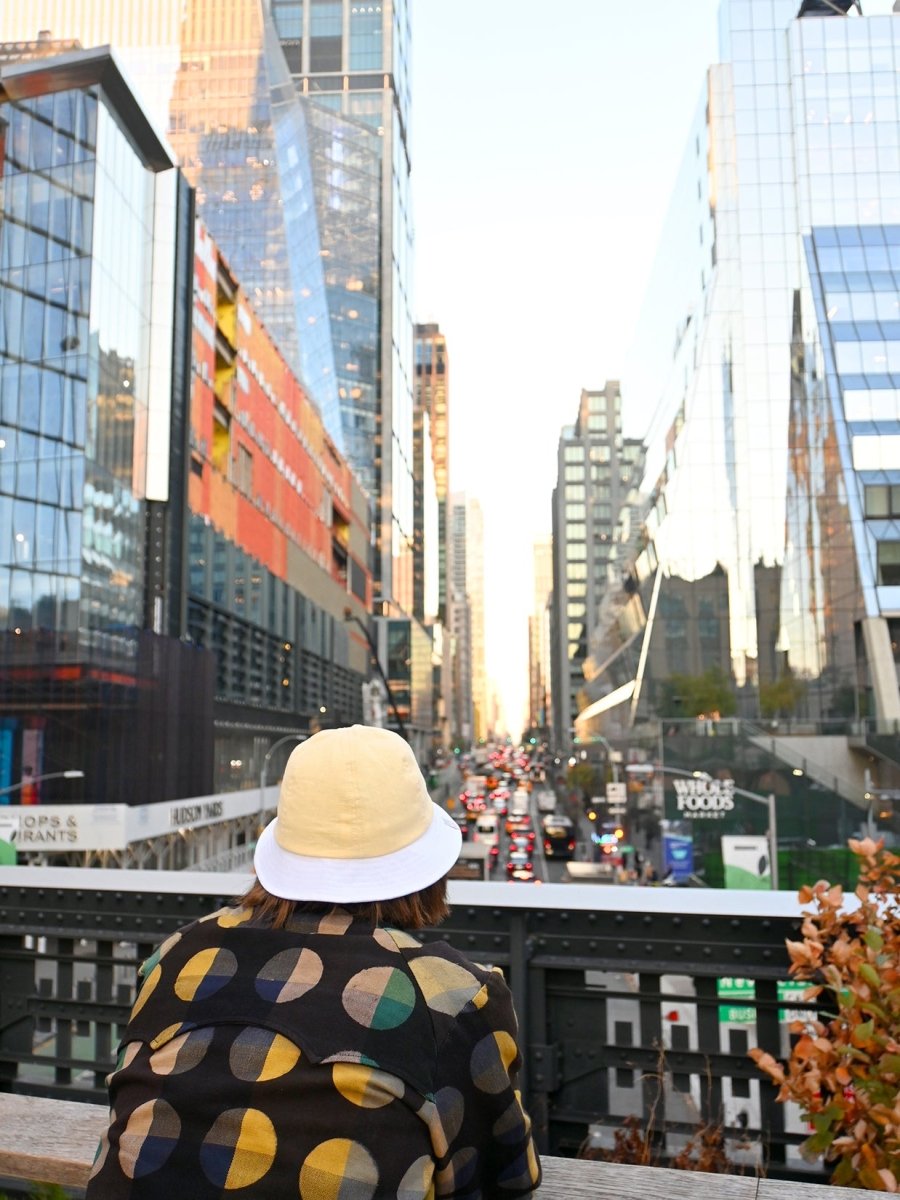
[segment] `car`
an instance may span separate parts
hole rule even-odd
[[[526,814],[520,814],[510,813],[507,818],[505,825],[506,832],[511,835],[518,833],[529,833],[534,834],[531,818]]]
[[[534,872],[534,865],[531,855],[528,851],[515,850],[510,853],[506,867],[507,873],[511,874],[517,870]]]
[[[529,835],[525,833],[519,833],[511,835],[508,843],[510,851],[524,851],[530,854],[533,852],[533,848],[535,841],[535,836],[533,832]]]
[[[518,882],[540,884],[543,882],[540,877],[536,876],[533,872],[526,869],[518,868],[508,874],[508,882]]]

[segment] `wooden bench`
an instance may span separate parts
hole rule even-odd
[[[824,1186],[745,1177],[705,1174],[544,1156],[544,1181],[539,1191],[541,1200],[596,1200],[605,1197],[620,1200],[846,1200],[847,1190]],[[80,1190],[85,1187],[100,1134],[107,1122],[107,1109],[98,1105],[0,1093],[0,1178],[51,1183]],[[856,1190],[854,1196],[873,1196],[885,1194]]]

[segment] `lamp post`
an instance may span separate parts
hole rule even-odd
[[[8,795],[25,787],[37,784],[47,780],[62,778],[71,779],[84,778],[84,771],[76,769],[47,773],[36,776],[30,776],[15,784],[0,789],[0,796]]]
[[[267,750],[262,761],[260,772],[259,796],[258,831],[257,837],[261,833],[265,816],[265,791],[268,767],[273,752],[281,746],[292,740],[301,743],[308,739],[306,734],[287,734],[275,741]]]
[[[377,649],[367,625],[348,608],[344,608],[344,623],[354,622],[358,626],[365,636],[370,652],[371,659],[385,688],[389,703],[400,734],[405,740],[409,740],[405,726],[396,704],[393,694],[380,662]]]
[[[766,806],[768,811],[768,825],[767,838],[769,850],[772,886],[770,890],[779,890],[779,876],[777,854],[777,825],[776,798],[774,792],[765,796],[734,786],[733,788],[734,793],[748,799]],[[697,771],[690,771],[660,765],[658,769],[664,773],[684,777],[711,780],[711,776],[707,772]]]

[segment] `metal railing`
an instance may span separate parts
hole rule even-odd
[[[531,886],[452,881],[450,920],[425,936],[445,938],[476,961],[501,966],[515,996],[525,1063],[523,1086],[541,1150],[553,1154],[573,1154],[582,1143],[604,1144],[626,1115],[654,1113],[654,1128],[663,1154],[676,1152],[703,1121],[724,1123],[735,1160],[764,1162],[770,1176],[809,1175],[795,1149],[808,1133],[791,1108],[775,1101],[775,1089],[758,1072],[746,1053],[754,1044],[783,1057],[789,1046],[786,1009],[805,1011],[801,1002],[784,998],[788,964],[784,940],[798,938],[799,906],[791,894],[565,884]],[[241,893],[250,877],[218,874],[0,867],[0,1090],[98,1101],[105,1097],[104,1083],[133,999],[138,965],[169,932]]]

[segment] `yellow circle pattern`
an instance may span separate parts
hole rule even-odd
[[[301,1168],[299,1179],[299,1189],[301,1200],[369,1200],[376,1194],[379,1178],[376,1162],[363,1145],[348,1139],[331,1139],[317,1145],[306,1158]]]

